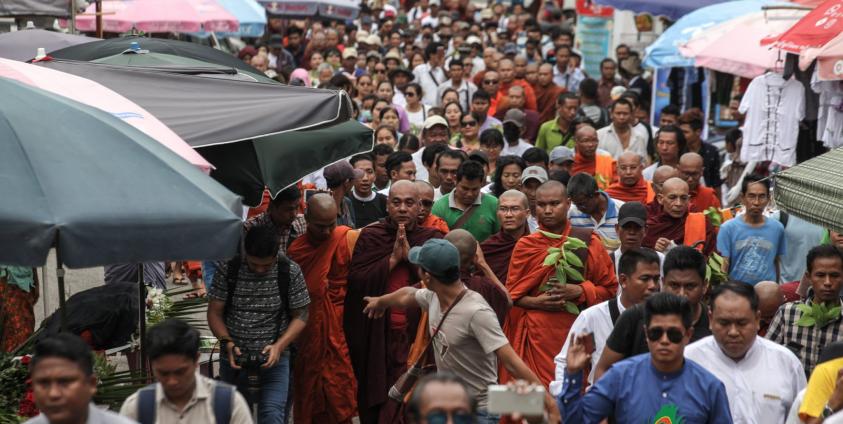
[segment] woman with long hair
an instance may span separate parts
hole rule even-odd
[[[430,108],[431,107],[420,102],[423,95],[423,91],[421,87],[418,83],[410,83],[405,87],[404,96],[407,103],[405,108],[410,125],[410,130],[409,132],[417,136],[420,134],[424,122],[429,115]]]
[[[496,169],[490,189],[490,193],[496,197],[498,197],[506,191],[513,189],[520,189],[521,185],[521,177],[524,170],[527,166],[525,161],[521,157],[512,155],[505,155],[499,157],[496,163]]]
[[[475,151],[480,150],[481,146],[479,135],[479,120],[475,113],[463,113],[460,119],[459,138],[457,142],[458,146],[469,155]]]
[[[389,80],[384,80],[377,83],[375,94],[381,99],[389,102],[392,107],[396,110],[399,116],[400,122],[398,130],[399,132],[404,133],[408,131],[410,126],[405,109],[399,105],[395,104],[393,99],[395,94],[394,87]]]
[[[356,92],[355,101],[360,105],[365,97],[374,93],[373,81],[370,75],[364,74],[357,78],[355,86]]]

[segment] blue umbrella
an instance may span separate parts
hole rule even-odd
[[[649,13],[654,15],[665,16],[672,20],[676,20],[689,13],[697,9],[719,3],[723,3],[726,0],[593,0],[595,3],[606,6],[610,6],[622,10],[627,10],[639,13]]]
[[[239,31],[232,33],[217,33],[218,36],[228,36],[257,38],[263,36],[267,20],[265,8],[259,4],[256,0],[216,0],[224,9],[237,18],[239,22]],[[195,36],[205,37],[209,35],[207,32],[194,33]]]
[[[678,47],[687,42],[696,34],[720,23],[762,10],[762,6],[776,4],[771,0],[739,0],[709,6],[698,9],[684,16],[672,25],[654,42],[645,49],[646,57],[643,63],[644,67],[661,68],[694,66],[694,59],[685,57],[679,53]]]

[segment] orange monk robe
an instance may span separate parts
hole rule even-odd
[[[561,350],[576,316],[565,311],[551,312],[514,306],[503,329],[515,351],[533,372],[535,372],[545,386],[554,380],[554,358]],[[513,251],[506,285],[514,303],[526,296],[540,296],[539,288],[547,282],[555,272],[554,267],[543,265],[549,247],[562,247],[570,231],[570,224],[567,224],[562,238],[554,239],[537,232],[520,238]],[[588,242],[588,256],[585,266],[584,281],[578,284],[584,289],[581,297],[575,301],[581,310],[609,299],[615,295],[617,288],[613,263],[596,233],[592,233],[591,238]]]
[[[431,214],[420,224],[422,227],[436,229],[445,234],[449,233],[449,228],[446,221],[435,215]]]
[[[630,187],[622,185],[619,181],[612,183],[606,191],[606,192],[611,198],[627,202],[639,202],[645,205],[650,202],[655,198],[655,194],[651,187],[651,183],[640,177],[638,181],[634,186]]]
[[[582,172],[586,173],[595,177],[598,181],[600,188],[605,190],[612,183],[617,180],[616,167],[614,159],[610,156],[596,153],[594,159],[588,160],[576,152],[573,164],[571,168],[570,175],[572,176]],[[602,178],[597,179],[599,174]]]
[[[714,207],[720,210],[721,203],[716,193],[711,187],[699,186],[695,192],[691,192],[690,207],[690,212],[703,212],[709,208]]]
[[[339,225],[329,239],[315,246],[307,236],[297,238],[288,248],[287,255],[300,266],[304,275],[311,301],[307,324],[297,342],[299,348],[298,355],[305,360],[295,360],[293,376],[294,392],[303,395],[294,397],[294,407],[297,423],[351,423],[352,417],[357,416],[356,395],[356,380],[352,369],[342,325],[342,312],[335,307],[333,296],[337,295],[336,281],[346,281],[351,257],[348,234],[352,229]]]

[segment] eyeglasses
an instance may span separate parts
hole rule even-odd
[[[500,81],[498,80],[485,80],[484,78],[483,83],[486,84],[496,84]]]
[[[473,127],[477,125],[477,122],[475,121],[465,121],[461,123],[462,127]]]
[[[498,210],[501,214],[505,215],[510,214],[517,214],[525,210],[525,209],[521,207],[516,206],[514,207],[499,207]]]
[[[474,420],[473,415],[467,412],[449,412],[437,410],[429,412],[425,417],[426,422],[429,424],[448,424],[448,417],[450,416],[454,424],[471,424]]]
[[[679,329],[675,328],[649,327],[646,333],[648,339],[652,342],[656,342],[660,340],[666,332],[668,340],[672,343],[677,344],[681,342],[684,338],[684,334]]]
[[[434,203],[432,200],[428,200],[422,199],[420,202],[422,206],[428,208],[432,207]]]

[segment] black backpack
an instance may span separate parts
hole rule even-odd
[[[215,420],[217,424],[227,424],[230,422],[234,397],[234,387],[225,383],[217,382],[211,399]],[[157,417],[156,392],[157,384],[151,384],[138,391],[137,408],[137,416],[139,424],[155,424]]]

